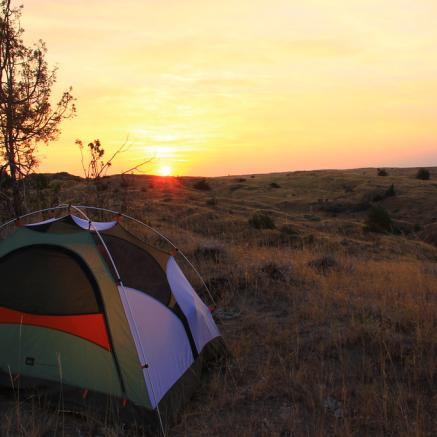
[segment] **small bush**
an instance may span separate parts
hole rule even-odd
[[[234,180],[237,182],[240,183],[247,181],[246,180],[245,178],[238,178]]]
[[[281,186],[275,182],[270,183],[270,188],[281,188]]]
[[[323,211],[335,214],[347,212],[351,209],[351,205],[347,203],[337,202],[328,202],[323,204],[320,208]]]
[[[395,188],[394,189],[394,184],[391,184],[389,188],[387,189],[385,193],[385,197],[392,197],[396,195]]]
[[[100,180],[96,180],[94,181],[96,189],[99,192],[103,192],[108,190],[109,186],[109,184],[105,183]]]
[[[41,173],[37,173],[33,175],[31,175],[31,182],[32,186],[38,190],[44,190],[50,186],[50,182],[49,178],[45,175]]]
[[[40,173],[36,173],[29,176],[29,179],[31,184],[35,189],[40,190],[46,189],[49,188],[50,184],[49,178],[45,175]]]
[[[299,232],[293,226],[289,224],[286,224],[280,227],[280,232],[285,235],[292,236],[298,236],[299,234]]]
[[[318,216],[310,214],[304,214],[304,216],[303,216],[305,220],[316,222],[320,222],[321,220],[322,219]]]
[[[232,192],[236,191],[244,187],[244,185],[236,184],[234,184],[229,187],[229,191]]]
[[[350,193],[354,192],[354,186],[352,185],[347,184],[343,184],[343,188],[345,193]]]
[[[224,248],[220,246],[216,245],[210,245],[207,244],[203,245],[199,245],[194,252],[194,256],[198,259],[205,259],[213,261],[216,263],[220,263],[222,261],[226,258],[226,252]]]
[[[303,244],[306,245],[311,245],[315,243],[315,238],[313,234],[308,234],[303,237]]]
[[[330,256],[324,256],[313,260],[308,263],[309,266],[317,271],[322,274],[326,274],[332,270],[337,269],[339,267],[338,263],[334,257]]]
[[[120,187],[123,189],[127,189],[127,188],[132,186],[132,183],[130,179],[124,175],[122,175],[121,178],[120,183]]]
[[[379,206],[373,206],[369,211],[366,221],[366,230],[373,232],[381,232],[379,233],[391,232],[393,228],[392,220],[389,214],[383,207]]]
[[[258,211],[250,218],[248,222],[250,226],[256,229],[274,229],[275,225],[274,221],[266,212],[262,211]]]
[[[198,190],[205,191],[210,191],[211,189],[211,188],[208,182],[204,179],[198,181],[193,184],[193,188]]]
[[[362,201],[357,203],[356,203],[351,206],[351,212],[360,212],[368,210],[371,206],[371,203],[367,201]]]
[[[4,171],[0,172],[0,187],[6,189],[6,188],[10,188],[12,185],[12,180],[10,176]]]
[[[267,277],[268,278],[273,281],[285,282],[286,280],[286,275],[281,267],[279,266],[274,262],[270,262],[262,266],[261,270]]]
[[[420,168],[417,172],[416,177],[417,179],[424,180],[429,180],[430,178],[430,173],[428,169],[424,168]]]
[[[207,199],[205,203],[207,207],[208,206],[213,207],[217,205],[218,202],[217,201],[216,197],[212,197],[208,199]]]
[[[382,176],[383,177],[388,176],[388,172],[384,169],[377,169],[377,174],[378,176]]]

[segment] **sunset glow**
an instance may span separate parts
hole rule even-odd
[[[164,166],[159,169],[159,174],[162,176],[168,176],[172,175],[172,170],[170,166]]]
[[[40,38],[47,42],[49,63],[60,66],[54,97],[71,84],[77,100],[77,118],[64,122],[58,142],[39,147],[40,171],[81,173],[80,156],[74,141],[79,138],[86,142],[98,138],[109,153],[129,138],[130,148],[110,169],[114,174],[149,156],[154,158],[144,171],[160,175],[169,167],[172,174],[206,176],[323,168],[437,165],[437,2],[430,0],[416,2],[404,0],[309,0],[301,3],[285,0],[197,1],[169,2],[97,0],[24,0],[22,24],[28,44]]]

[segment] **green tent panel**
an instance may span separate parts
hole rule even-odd
[[[147,244],[126,230],[117,222],[90,222],[70,214],[60,218],[20,227],[0,244],[0,373],[7,384],[18,376],[43,384],[64,385],[85,394],[89,392],[131,403],[137,407],[153,411],[166,403],[166,408],[176,408],[174,400],[187,398],[193,389],[193,375],[198,375],[202,357],[210,346],[220,338],[220,334],[209,310],[194,290],[171,255]]]

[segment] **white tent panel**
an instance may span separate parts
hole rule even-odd
[[[140,361],[145,360],[150,367],[143,370],[145,380],[153,407],[159,402],[166,393],[193,363],[193,356],[187,335],[182,323],[174,313],[158,301],[144,293],[132,288],[119,286],[119,292],[136,346]],[[146,364],[141,361],[141,365]]]
[[[28,224],[25,225],[26,227],[30,227],[42,225],[52,223],[62,219],[66,217],[62,217],[60,218],[53,218],[45,220],[40,222]]]
[[[104,222],[91,222],[92,224],[90,227],[89,221],[78,217],[73,215],[71,215],[72,218],[77,225],[83,229],[94,231],[95,228],[98,231],[104,231],[110,229],[114,226],[115,226],[117,222],[116,221]]]
[[[213,319],[209,309],[202,301],[190,284],[172,256],[170,257],[167,266],[167,277],[173,294],[181,309],[187,318],[199,354],[205,345],[214,338],[220,336],[219,331]]]

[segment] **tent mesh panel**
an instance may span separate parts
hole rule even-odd
[[[125,286],[143,291],[167,306],[171,298],[171,290],[167,280],[166,274],[158,262],[151,255],[141,248],[123,239],[109,235],[103,234],[103,238],[114,261],[120,276],[121,280]],[[94,238],[102,255],[106,256],[105,250],[97,238]],[[109,267],[111,262],[107,262]]]
[[[61,315],[91,314],[100,312],[97,297],[97,285],[89,269],[78,256],[66,249],[57,246],[43,245],[33,245],[13,251],[0,259],[0,276],[1,280],[0,295],[0,306],[32,314]]]

